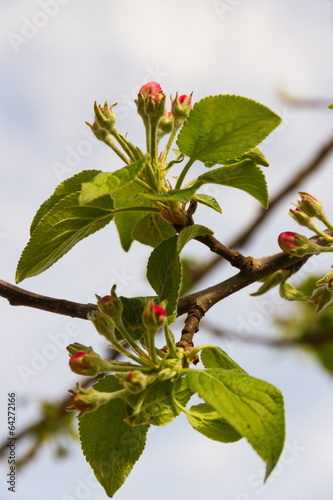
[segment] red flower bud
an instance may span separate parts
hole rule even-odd
[[[287,231],[280,234],[278,238],[278,243],[280,247],[284,252],[289,253],[290,253],[290,249],[294,248],[298,248],[297,238],[299,237],[298,233],[292,232]]]
[[[91,349],[91,352],[78,352],[72,355],[69,361],[69,365],[72,371],[80,375],[88,376],[92,377],[97,375],[100,371],[102,365],[102,361],[99,355],[97,354]]]
[[[152,307],[155,317],[157,321],[165,321],[167,314],[166,310],[160,306],[154,304]]]
[[[172,100],[172,104],[171,111],[174,118],[178,125],[179,127],[182,124],[189,114],[189,113],[192,108],[191,102],[192,96],[192,94],[188,95],[183,95],[179,97],[178,96],[178,91],[174,100]]]
[[[148,97],[148,95],[157,93],[162,92],[162,89],[160,85],[156,82],[149,82],[141,87],[139,92],[142,96],[144,98]]]
[[[98,306],[100,310],[105,313],[109,316],[116,322],[122,314],[123,306],[121,301],[116,295],[113,291],[111,291],[112,295],[107,295],[102,298],[98,297]]]

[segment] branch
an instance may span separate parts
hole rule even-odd
[[[53,298],[37,294],[8,283],[0,279],[0,295],[8,300],[11,305],[18,306],[18,305],[31,307],[59,314],[83,319],[87,319],[87,314],[97,309],[97,306],[93,304],[82,304],[66,300]]]
[[[237,252],[224,245],[216,239],[213,235],[207,234],[208,235],[199,236],[195,238],[197,240],[209,247],[212,252],[222,257],[226,260],[233,266],[245,272],[252,268],[252,257],[246,257],[239,252]]]
[[[331,137],[321,148],[314,157],[305,167],[295,174],[287,184],[274,196],[270,200],[269,206],[268,210],[262,209],[259,211],[258,215],[242,234],[237,237],[230,243],[229,247],[238,249],[245,245],[250,239],[265,219],[286,195],[296,190],[299,185],[310,175],[317,171],[322,166],[323,162],[333,150],[333,137]],[[193,286],[205,276],[209,272],[215,268],[222,260],[221,256],[210,259],[210,261],[194,271],[191,276],[192,286]]]

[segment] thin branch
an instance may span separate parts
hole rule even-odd
[[[209,247],[212,252],[218,255],[226,260],[233,266],[245,272],[252,268],[252,257],[246,257],[239,252],[237,252],[224,245],[216,239],[213,235],[207,234],[208,235],[199,236],[195,238],[197,240]]]
[[[66,300],[53,298],[41,295],[28,291],[4,281],[0,279],[0,295],[8,300],[11,305],[16,306],[27,306],[59,314],[83,319],[87,319],[87,314],[97,309],[97,306],[93,304],[82,304]]]
[[[331,137],[319,150],[309,163],[292,177],[288,183],[274,196],[270,200],[268,210],[262,209],[259,211],[258,215],[242,234],[237,237],[230,243],[229,247],[238,249],[244,246],[250,239],[265,219],[286,195],[296,190],[301,183],[310,175],[317,171],[322,165],[325,160],[333,150],[333,137]],[[193,271],[191,275],[191,279],[193,286],[218,265],[223,259],[220,257],[214,257],[202,266]]]

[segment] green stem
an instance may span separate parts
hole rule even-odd
[[[333,231],[333,227],[329,222],[326,217],[323,216],[320,220],[323,222],[330,231]]]
[[[119,134],[114,134],[115,139],[116,139],[126,153],[132,161],[133,162],[135,162],[136,159],[135,156],[131,150],[131,149],[126,143],[126,142],[123,137]]]
[[[167,324],[164,327],[164,331],[168,349],[173,358],[179,358],[177,349],[175,345],[175,340],[173,335]]]
[[[114,332],[109,332],[110,339],[113,346],[118,352],[126,356],[141,365],[148,366],[151,368],[152,366],[151,362],[145,359],[143,359],[134,355],[125,349],[118,341]],[[115,326],[119,329],[118,325]],[[128,338],[126,338],[126,341],[128,341]],[[146,355],[144,352],[144,356],[146,357]],[[126,334],[127,336],[127,331]]]
[[[155,345],[155,330],[153,331],[148,331],[148,347],[151,358],[154,364],[158,366],[159,365],[159,361],[157,355]]]
[[[108,137],[107,136],[103,142],[111,148],[126,164],[130,164],[131,162],[117,147],[114,143],[112,136],[110,134],[110,138]]]
[[[142,180],[137,177],[137,178],[134,179],[134,182],[142,187],[148,192],[155,194],[155,191],[146,183]]]
[[[145,372],[149,373],[151,371],[151,367],[147,367],[135,364],[127,363],[121,364],[105,361],[102,365],[100,372],[100,373],[111,372],[129,372],[135,370],[140,370],[141,372]]]
[[[162,165],[163,167],[165,163],[172,144],[177,133],[180,127],[178,126],[179,127],[174,127],[169,137],[168,142],[165,149],[163,153],[162,161]]]
[[[187,163],[184,167],[178,179],[176,184],[175,189],[180,189],[182,185],[182,183],[188,171],[195,161],[195,159],[194,158],[190,158]]]
[[[208,347],[212,347],[211,345],[205,344],[197,347],[190,352],[190,356],[187,357],[188,361],[192,361],[201,350]]]
[[[151,363],[149,363],[147,358],[148,358],[147,354],[138,346],[131,336],[127,331],[123,324],[123,323],[120,317],[120,320],[115,323],[116,326],[124,338],[131,347],[134,352],[140,356],[140,359],[143,358],[142,360],[146,360],[151,366]]]

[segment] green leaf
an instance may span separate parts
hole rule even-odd
[[[98,198],[109,194],[111,195],[126,185],[130,184],[140,173],[143,169],[147,161],[145,157],[144,157],[134,163],[127,165],[120,169],[114,172],[99,172],[91,181],[83,183],[81,193],[79,200],[80,204],[86,204]],[[134,206],[136,204],[132,198]]]
[[[245,373],[247,373],[219,347],[215,346],[210,346],[208,347],[204,347],[201,352],[201,360],[205,367],[206,368],[221,368],[227,370],[240,370]]]
[[[16,282],[19,282],[26,278],[37,275],[47,269],[66,253],[77,243],[84,238],[102,228],[112,220],[113,216],[113,202],[109,195],[96,200],[88,205],[80,205],[78,200],[79,196],[79,191],[68,195],[61,199],[42,219],[34,230],[28,243],[23,251],[17,267],[16,278]]]
[[[136,240],[143,244],[155,247],[159,244],[164,240],[169,238],[175,235],[176,233],[175,229],[158,214],[156,212],[151,214],[147,215],[138,222],[135,226],[132,231],[132,237]]]
[[[115,222],[123,249],[128,252],[133,241],[132,231],[138,222],[147,215],[147,212],[141,211],[136,212],[129,212],[117,214],[115,217]],[[112,194],[116,208],[133,206],[134,203],[137,206],[152,206],[151,201],[142,198],[140,199],[137,195],[143,191],[143,188],[135,183],[130,184],[125,186]]]
[[[248,193],[256,199],[267,209],[268,203],[268,194],[265,176],[259,167],[254,163],[248,160],[243,161],[234,165],[218,168],[201,175],[197,178],[197,182],[194,184],[199,186],[206,183],[218,184],[232,187],[240,189]]]
[[[128,415],[126,402],[120,399],[115,399],[97,409],[96,411],[84,414],[79,420],[79,430],[82,449],[86,459],[93,469],[96,477],[105,490],[108,496],[112,497],[124,482],[145,448],[146,436],[149,426],[145,425],[133,427],[124,422]],[[94,388],[102,392],[114,392],[119,390],[119,381],[113,376],[107,376],[95,384]]]
[[[54,192],[52,196],[45,201],[41,206],[37,212],[32,222],[30,229],[30,233],[31,235],[41,220],[57,203],[68,195],[76,192],[81,190],[81,186],[83,182],[87,182],[93,179],[101,171],[95,170],[85,170],[64,181],[58,185]]]
[[[257,165],[261,165],[267,167],[269,166],[269,163],[265,155],[256,147],[245,153],[240,157],[235,159],[229,160],[222,162],[218,162],[218,164],[229,165],[236,163],[238,163],[244,160],[249,160],[257,164]],[[209,168],[213,167],[216,163],[211,163],[207,162],[204,166]]]
[[[273,386],[263,381],[251,377],[244,373],[219,369],[208,369],[203,371],[191,370],[186,376],[188,384],[192,390],[196,392],[211,406],[240,434],[246,438],[267,465],[265,480],[275,467],[283,448],[285,433],[283,398],[281,392]]]
[[[182,275],[177,242],[178,235],[163,241],[154,249],[149,258],[147,270],[147,278],[150,284],[157,294],[160,300],[168,299],[168,303],[166,308],[167,314],[170,318],[170,323],[176,319],[177,309],[177,303],[179,295],[180,284]]]
[[[232,95],[208,96],[194,105],[179,134],[177,142],[180,151],[192,159],[207,162],[215,162],[225,161],[240,157],[265,139],[279,124],[281,120],[278,116],[266,107],[252,100],[243,97]]]
[[[182,230],[180,234],[163,241],[154,249],[149,258],[147,270],[147,277],[150,284],[157,294],[160,300],[168,300],[167,309],[168,320],[170,325],[176,319],[177,311],[177,305],[179,294],[182,275],[181,265],[179,255],[185,244],[189,241],[197,236],[205,234],[212,234],[212,231],[203,226],[197,225],[192,225]]]
[[[210,235],[214,234],[213,231],[206,227],[201,225],[195,224],[196,225],[192,225],[185,228],[179,233],[178,238],[178,252],[180,253],[186,244],[191,240],[199,236],[210,234]]]
[[[167,424],[180,414],[181,410],[175,405],[172,394],[173,386],[176,399],[182,406],[186,406],[193,393],[187,384],[184,377],[173,383],[169,380],[161,382],[159,381],[155,382],[147,388],[144,394],[144,399],[139,414],[130,416],[128,422],[133,425],[151,424],[157,426],[162,426]]]
[[[193,194],[192,199],[211,208],[220,213],[222,213],[222,210],[215,198],[209,195],[201,194]]]
[[[284,280],[280,283],[279,292],[281,297],[286,300],[291,301],[307,301],[309,298],[300,291],[295,288],[289,283]]]
[[[146,199],[159,201],[163,202],[164,201],[175,201],[185,203],[192,199],[195,192],[197,188],[196,186],[192,186],[184,189],[177,189],[168,191],[164,194],[141,193],[140,196]]]
[[[236,431],[225,419],[221,418],[220,414],[213,408],[205,403],[193,406],[192,406],[187,414],[187,417],[189,422],[193,428],[205,436],[213,440],[226,443],[235,442],[241,439],[243,436]]]
[[[143,336],[145,332],[145,329],[142,323],[142,316],[144,308],[148,298],[144,297],[141,298],[137,297],[133,298],[129,298],[121,296],[120,298],[122,303],[123,307],[122,317],[124,326],[127,331],[135,341],[140,340]],[[116,335],[118,340],[123,340],[123,335],[116,329]]]

